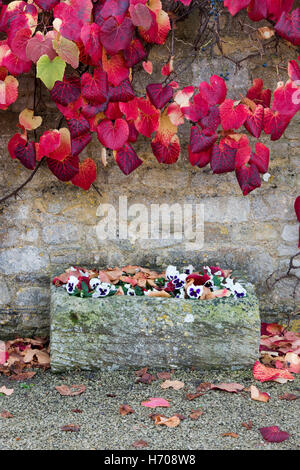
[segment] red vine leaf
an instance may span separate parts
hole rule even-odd
[[[210,78],[210,84],[204,81],[200,83],[199,88],[200,93],[210,106],[214,106],[214,105],[223,103],[226,97],[227,93],[227,89],[226,84],[224,79],[216,75],[212,75]]]
[[[180,153],[180,144],[178,135],[174,134],[170,139],[169,143],[165,143],[157,137],[151,143],[152,150],[159,163],[170,164],[176,163],[179,157]]]
[[[35,0],[35,4],[45,11],[49,11],[53,8],[58,4],[60,0]]]
[[[143,162],[138,156],[133,148],[130,144],[126,143],[119,149],[117,151],[115,155],[115,159],[119,167],[125,175],[128,175],[142,164]]]
[[[300,8],[297,8],[290,14],[283,12],[275,26],[275,30],[280,36],[289,41],[296,46],[300,45]]]
[[[132,67],[145,59],[148,55],[141,42],[139,39],[135,38],[130,44],[128,48],[126,48],[123,52],[126,67]]]
[[[212,131],[216,131],[221,122],[220,114],[218,106],[213,106],[209,108],[208,112],[209,113],[198,121],[202,128],[204,128],[211,129]]]
[[[91,158],[87,158],[81,163],[79,163],[79,171],[71,180],[73,184],[85,190],[88,190],[93,182],[96,180],[97,174],[97,168],[95,162]]]
[[[197,153],[192,152],[189,144],[189,160],[192,166],[197,166],[200,168],[205,167],[210,161],[211,160],[212,148],[209,148],[208,150]]]
[[[100,38],[101,42],[109,54],[114,54],[129,47],[133,36],[134,28],[133,24],[130,18],[125,17],[121,24],[113,17],[108,17],[104,22],[101,27],[100,32]]]
[[[251,163],[250,167],[244,165],[239,168],[236,169],[236,176],[244,196],[248,195],[250,192],[257,188],[261,186],[261,181],[258,169],[257,169],[256,165],[252,164]]]
[[[131,100],[135,97],[135,95],[130,82],[128,79],[127,79],[122,82],[116,87],[109,87],[109,91],[108,94],[110,102],[127,102]]]
[[[102,145],[113,150],[117,150],[121,148],[127,141],[129,134],[129,129],[128,125],[126,121],[122,119],[118,119],[113,123],[110,119],[105,119],[101,121],[97,127],[97,132],[98,138]]]
[[[282,115],[278,112],[274,112],[269,108],[265,108],[264,113],[264,132],[271,135],[271,140],[274,141],[280,139],[287,127],[291,119]]]
[[[267,172],[268,171],[269,163],[270,151],[268,147],[267,147],[263,144],[259,142],[255,143],[255,148],[256,152],[251,154],[250,164],[251,163],[253,163],[258,168],[259,172],[263,174]]]
[[[54,28],[60,32],[63,37],[70,40],[76,41],[80,41],[80,35],[81,29],[84,25],[90,21],[92,10],[92,4],[91,0],[69,0],[68,4],[64,2],[60,2],[59,4],[54,7],[53,12],[55,19],[53,23]]]
[[[146,87],[147,93],[151,102],[156,108],[160,109],[164,107],[171,99],[173,96],[173,88],[168,85],[167,84],[164,88],[161,83],[157,83],[155,84],[150,84]]]
[[[84,73],[81,77],[82,96],[92,103],[99,104],[106,102],[108,91],[108,82],[107,73],[99,69],[95,69],[92,77],[89,73]]]
[[[67,107],[68,103],[72,103],[80,97],[81,93],[81,88],[80,79],[76,77],[69,77],[71,78],[66,78],[62,81],[56,81],[53,88],[50,92],[52,98],[55,102]]]
[[[246,120],[244,124],[245,128],[247,129],[249,133],[253,135],[254,137],[259,138],[263,129],[264,113],[264,107],[261,105],[257,105],[254,111],[249,110],[247,119]]]
[[[198,153],[206,150],[210,148],[216,141],[218,137],[216,133],[215,133],[209,129],[205,129],[201,130],[196,126],[191,127],[190,143],[190,147],[192,152],[194,153]]]
[[[220,109],[221,124],[224,130],[235,129],[239,129],[244,123],[248,117],[248,113],[247,109],[244,105],[239,102],[235,102],[230,99],[226,99],[220,106],[219,111]]]
[[[36,155],[35,146],[33,142],[29,142],[23,137],[19,134],[15,134],[10,140],[8,144],[8,148],[11,158],[15,159],[16,158],[28,169],[32,170],[35,168],[36,160]]]
[[[102,46],[100,42],[100,27],[95,23],[86,23],[81,29],[80,37],[84,45],[85,51],[92,59],[96,66],[97,62],[98,63],[102,56]]]
[[[69,181],[78,173],[79,169],[79,161],[78,157],[70,154],[64,160],[60,161],[51,158],[47,158],[47,164],[50,170],[59,180],[64,182]]]
[[[237,150],[224,143],[221,150],[220,145],[214,144],[212,148],[212,154],[210,163],[213,173],[218,174],[234,171],[235,167],[235,158]]]
[[[148,99],[140,98],[137,99],[138,109],[138,116],[134,121],[136,129],[143,135],[147,137],[151,137],[152,133],[158,129],[159,123],[160,111],[153,106]]]

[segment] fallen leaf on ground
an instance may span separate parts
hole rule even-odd
[[[80,430],[80,426],[78,425],[73,424],[69,424],[69,425],[62,426],[61,429],[62,431],[71,432],[78,432]]]
[[[160,407],[170,407],[170,403],[166,400],[164,398],[160,398],[156,397],[158,398],[151,398],[147,401],[141,402],[141,405],[147,407],[151,408]]]
[[[70,386],[64,385],[60,385],[62,386],[57,386],[55,387],[58,392],[63,396],[76,396],[81,394],[85,392],[86,391],[86,387],[83,385],[73,385],[69,387]]]
[[[169,372],[158,372],[157,375],[158,379],[169,380],[171,377],[171,373]]]
[[[244,389],[244,386],[240,384],[236,383],[222,383],[218,384],[212,385],[211,389],[216,389],[228,392],[235,393]]]
[[[205,392],[211,390],[213,386],[212,384],[207,382],[202,382],[204,383],[200,383],[197,387],[197,389],[196,387],[197,392]]]
[[[190,401],[195,399],[205,394],[203,393],[199,392],[197,393],[193,393],[195,394],[189,393],[186,394],[186,398]]]
[[[123,404],[121,405],[120,406],[120,413],[122,416],[126,416],[125,415],[134,413],[134,411],[131,407],[131,406],[127,404]]]
[[[260,382],[271,381],[278,381],[282,383],[284,383],[289,380],[294,380],[294,378],[289,371],[288,371],[284,369],[274,369],[270,367],[265,366],[258,361],[256,361],[253,367],[253,376],[255,380],[259,380]]]
[[[0,417],[3,418],[7,419],[9,418],[13,418],[13,415],[9,412],[7,410],[3,410],[0,414]]]
[[[239,436],[238,434],[231,432],[226,433],[222,434],[222,437],[227,437],[238,438]]]
[[[253,424],[251,420],[247,423],[245,422],[242,423],[242,426],[246,428],[247,430],[251,430],[253,426]]]
[[[136,376],[140,377],[147,373],[148,367],[145,367],[137,371],[135,371]]]
[[[142,383],[151,385],[152,381],[156,380],[156,377],[153,375],[148,373],[144,373],[143,375],[138,377],[136,381],[136,383]]]
[[[257,401],[264,402],[268,402],[270,399],[271,398],[269,394],[264,392],[261,392],[256,386],[252,385],[250,387],[251,399]]]
[[[78,409],[72,409],[71,411],[75,413],[82,413],[82,410]]]
[[[282,431],[277,427],[279,426],[269,426],[271,427],[267,427],[259,428],[260,433],[261,431],[262,436],[266,441],[271,442],[282,442],[286,440],[290,437],[289,433]]]
[[[162,415],[156,415],[155,420],[155,424],[158,425],[164,425],[171,428],[176,427],[180,424],[180,419],[179,417],[175,415],[169,418],[166,417]]]
[[[289,393],[285,393],[284,395],[279,396],[279,399],[283,400],[292,401],[300,398],[300,396],[298,396],[294,394]]]
[[[9,379],[15,381],[24,381],[28,380],[32,378],[36,375],[36,372],[23,372],[18,374],[10,376]]]
[[[149,447],[149,445],[146,441],[142,440],[138,440],[132,443],[133,448],[134,447],[139,448]]]
[[[191,414],[189,416],[191,419],[196,420],[204,413],[201,409],[195,409],[197,410],[193,410]]]
[[[183,388],[185,386],[184,382],[183,382],[176,380],[172,381],[170,380],[166,380],[161,384],[161,388],[166,389],[171,387],[172,388],[175,390],[179,390]]]
[[[4,386],[3,385],[0,389],[0,393],[2,393],[7,396],[13,395],[12,394],[14,391],[14,389],[9,389]]]

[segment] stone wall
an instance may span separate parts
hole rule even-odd
[[[234,174],[214,175],[208,167],[204,169],[193,168],[187,160],[188,126],[180,129],[182,148],[180,160],[172,166],[159,165],[151,152],[150,143],[140,138],[137,147],[139,156],[144,162],[134,173],[127,177],[120,171],[111,155],[106,168],[101,164],[99,143],[95,137],[83,154],[97,161],[98,177],[95,184],[100,194],[92,187],[87,193],[72,185],[59,182],[44,165],[16,199],[10,199],[0,207],[0,337],[48,333],[49,321],[49,284],[51,271],[59,266],[63,269],[73,264],[96,266],[117,265],[132,263],[157,266],[164,266],[169,263],[202,265],[208,263],[218,263],[225,268],[236,268],[245,272],[249,279],[257,285],[263,318],[275,320],[296,307],[291,298],[291,284],[287,283],[270,294],[265,285],[266,278],[276,269],[282,270],[287,267],[290,256],[296,253],[298,227],[293,208],[294,199],[300,193],[299,118],[295,117],[281,141],[270,143],[267,138],[263,139],[271,148],[270,181],[246,197],[242,195]],[[154,203],[204,203],[205,221],[205,242],[202,250],[186,251],[184,240],[114,240],[99,242],[96,233],[96,227],[100,220],[96,210],[101,203],[112,203],[117,209],[119,196],[127,196],[129,204],[142,203],[149,207]],[[197,85],[214,73],[229,73],[228,87],[230,98],[246,91],[255,77],[263,77],[266,85],[274,89],[277,81],[287,79],[286,70],[279,66],[296,57],[297,52],[287,44],[280,44],[277,55],[271,53],[266,57],[257,56],[243,62],[237,72],[233,63],[221,57],[216,47],[207,47],[183,76],[178,79],[181,86],[189,84]],[[7,141],[15,131],[19,113],[25,106],[32,107],[32,77],[21,79],[19,100],[8,111],[0,113],[1,141],[0,174],[0,194],[4,195],[23,182],[30,173],[17,162],[10,159],[7,150]],[[239,31],[236,20],[226,16],[222,20],[222,34],[225,54],[238,58],[248,55],[250,46],[248,33]],[[156,70],[150,79],[142,69],[134,76],[134,88],[141,94],[148,82],[160,80],[160,69],[169,54],[169,42],[165,46],[152,48],[150,56]],[[194,15],[176,29],[176,61],[188,54],[191,31],[195,30],[198,16]],[[47,100],[47,91],[43,89],[40,109],[46,117],[44,123],[50,127],[58,118],[54,105]],[[299,305],[300,292],[296,298]]]

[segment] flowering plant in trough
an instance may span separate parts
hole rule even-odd
[[[218,31],[219,16],[224,10],[233,15],[246,8],[250,19],[255,22],[266,19],[273,27],[260,28],[263,42],[283,38],[296,47],[300,44],[299,22],[300,8],[292,9],[294,0],[230,0],[220,1],[176,0],[168,1],[166,12],[160,0],[34,0],[23,1],[0,2],[0,32],[4,38],[0,43],[0,108],[5,110],[18,99],[18,76],[33,71],[35,85],[33,109],[24,108],[19,117],[19,131],[9,140],[8,149],[11,159],[16,159],[32,172],[29,182],[44,160],[56,178],[88,190],[97,177],[97,164],[91,157],[80,160],[79,156],[95,132],[102,147],[99,160],[105,165],[107,160],[106,149],[113,151],[114,158],[123,173],[127,175],[144,163],[133,148],[139,134],[150,139],[153,153],[160,164],[175,164],[180,154],[178,128],[186,122],[191,123],[189,153],[189,160],[192,165],[201,168],[209,164],[214,174],[234,172],[244,196],[261,186],[261,176],[268,172],[269,148],[259,141],[263,132],[272,140],[280,139],[292,118],[300,108],[299,92],[300,68],[297,60],[290,61],[288,66],[289,80],[285,83],[280,81],[276,90],[264,89],[262,78],[256,78],[245,96],[237,96],[235,100],[227,98],[227,88],[224,78],[213,74],[209,82],[201,82],[197,88],[190,86],[180,89],[176,80],[178,73],[174,51],[174,36],[177,22],[199,8],[200,24],[194,44],[194,53],[204,45],[201,41],[204,33]],[[147,85],[144,95],[138,97],[133,87],[132,78],[136,68],[141,63],[150,74],[153,66],[147,59],[150,44],[163,45],[166,41],[170,31],[172,35],[171,59],[162,67],[162,82]],[[42,125],[42,117],[35,115],[37,104],[36,84],[47,88],[62,117],[57,127],[48,129],[38,134],[37,129]],[[221,40],[216,32],[215,42],[222,52]],[[1,202],[18,192],[19,188],[0,200]]]
[[[71,267],[64,273],[54,278],[52,283],[56,286],[63,286],[68,294],[81,297],[102,298],[117,295],[159,297],[198,300],[208,300],[233,296],[237,299],[247,296],[245,288],[235,279],[231,277],[231,271],[215,267],[204,266],[201,272],[195,271],[191,265],[179,271],[176,266],[169,265],[165,272],[160,273],[143,267],[129,265],[121,268],[117,267],[104,270],[88,270],[78,267]]]

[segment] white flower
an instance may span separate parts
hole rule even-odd
[[[184,289],[180,289],[179,293],[177,293],[175,297],[180,299],[184,299],[185,297],[185,291]]]
[[[187,275],[191,274],[192,272],[193,274],[194,269],[195,268],[191,265],[188,266],[183,268],[183,272]]]
[[[136,295],[135,291],[131,286],[129,289],[128,287],[127,294],[127,295],[131,296],[135,296]]]
[[[180,289],[184,287],[186,281],[187,275],[188,274],[182,273],[184,274],[179,274],[179,277],[173,280],[172,281],[172,282],[175,287],[175,289]]]
[[[212,276],[213,276],[211,270],[209,266],[203,266],[203,268],[207,275]]]
[[[98,278],[92,278],[89,282],[89,283],[91,290],[94,290],[97,286],[101,284],[101,280]]]
[[[108,283],[100,283],[100,284],[96,286],[96,290],[95,291],[92,295],[93,298],[104,297],[106,297],[112,290],[116,290],[115,286],[112,285]]]
[[[236,298],[240,298],[246,296],[247,292],[243,286],[238,282],[234,282],[234,281],[232,278],[228,277],[222,282],[222,286],[223,286],[231,291],[231,292]]]
[[[271,177],[271,174],[267,172],[268,173],[263,174],[263,180],[266,182],[268,182]]]
[[[78,278],[75,276],[70,276],[66,285],[66,289],[69,294],[70,294],[74,293],[75,289],[79,282]]]
[[[178,271],[176,266],[170,265],[169,265],[166,270],[166,276],[169,281],[173,281],[174,280],[179,279],[179,275],[180,275],[179,271]]]
[[[192,284],[188,287],[187,292],[188,297],[193,298],[199,299],[201,296],[203,292],[203,286],[196,286],[193,284]]]

